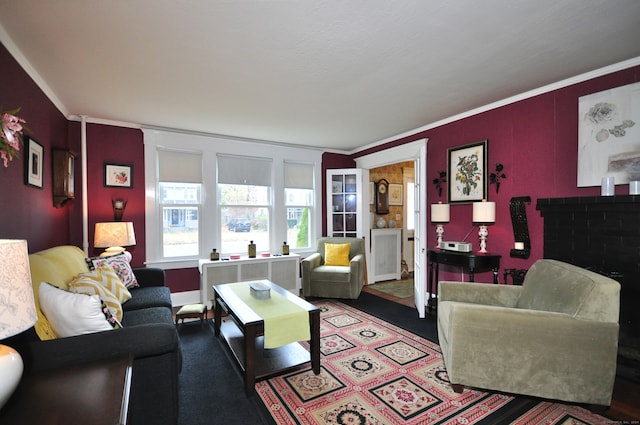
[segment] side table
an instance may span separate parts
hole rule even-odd
[[[470,282],[474,282],[475,272],[483,270],[491,270],[493,273],[493,283],[498,285],[498,272],[500,265],[501,255],[489,254],[469,253],[441,250],[428,250],[427,257],[429,266],[428,289],[427,315],[435,311],[437,304],[437,299],[433,297],[435,294],[437,298],[437,291],[439,268],[440,264],[455,266],[468,269]]]
[[[23,376],[18,388],[7,403],[0,411],[0,423],[8,425],[19,424],[28,424],[51,425],[57,424],[74,425],[125,425],[127,417],[132,364],[132,358],[126,357],[93,362],[39,372]]]

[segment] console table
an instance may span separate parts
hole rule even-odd
[[[123,357],[59,368],[25,375],[11,398],[0,411],[0,424],[62,424],[69,425],[80,424],[105,425],[126,424],[128,408],[132,358]]]
[[[439,270],[439,264],[455,266],[464,268],[468,270],[469,278],[470,282],[474,282],[475,272],[489,270],[493,271],[493,283],[498,285],[498,272],[500,265],[501,255],[489,254],[470,253],[440,250],[429,250],[427,256],[429,267],[428,294],[427,313],[429,314],[434,311],[437,305],[437,289]]]

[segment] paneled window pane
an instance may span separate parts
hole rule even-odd
[[[285,196],[287,208],[287,242],[290,247],[294,249],[299,248],[306,248],[310,246],[311,210],[313,195],[313,189],[295,189],[289,188],[285,190]]]
[[[186,183],[164,182],[160,184],[160,204],[162,215],[162,256],[166,258],[192,256],[199,256],[199,224],[201,183]]]

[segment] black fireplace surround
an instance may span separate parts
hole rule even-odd
[[[618,375],[640,383],[640,196],[623,196],[555,198],[538,199],[536,206],[544,220],[544,258],[555,259],[583,267],[608,276],[616,280],[621,284],[620,309],[620,330],[618,356]]]

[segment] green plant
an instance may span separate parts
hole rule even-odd
[[[304,208],[301,219],[297,236],[296,246],[297,248],[304,247],[309,247],[309,235],[308,222],[309,208]]]

